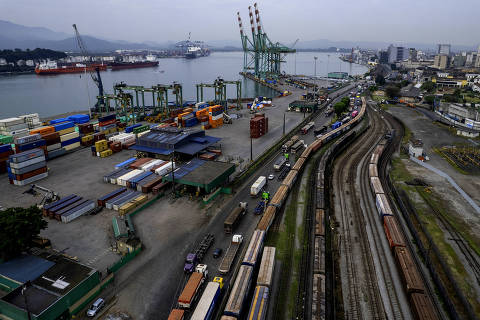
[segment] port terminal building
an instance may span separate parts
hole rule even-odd
[[[174,127],[167,127],[163,128],[152,128],[149,133],[143,135],[137,139],[136,144],[129,148],[137,151],[146,153],[157,158],[169,159],[172,154],[185,159],[191,158],[221,140],[221,138],[214,137],[205,135],[205,130],[186,129],[182,129]]]

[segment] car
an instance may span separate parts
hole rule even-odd
[[[275,176],[272,174],[271,173],[268,177],[268,180],[273,180]]]
[[[216,248],[213,252],[213,258],[216,258],[214,259],[219,258],[222,254],[223,250],[220,248]]]
[[[291,165],[290,162],[288,162],[284,165],[289,168],[290,168]]]
[[[97,314],[100,309],[104,307],[105,303],[105,300],[101,298],[98,298],[87,311],[87,316],[89,317],[93,317]]]

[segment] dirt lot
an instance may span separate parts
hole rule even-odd
[[[430,159],[428,163],[433,166],[443,171],[455,180],[468,195],[478,203],[480,203],[480,180],[478,176],[466,175],[461,174],[455,169],[444,159],[431,149],[435,147],[440,147],[448,145],[461,144],[467,144],[471,143],[468,139],[461,137],[452,135],[447,129],[442,126],[433,123],[425,116],[422,113],[410,108],[389,106],[388,111],[400,119],[412,132],[415,138],[423,140],[424,145],[424,149]],[[428,175],[432,175],[430,172]]]

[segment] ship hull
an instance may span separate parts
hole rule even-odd
[[[127,69],[140,68],[154,67],[158,66],[159,62],[157,61],[152,61],[152,62],[132,63],[124,63],[126,64],[120,63],[112,63],[110,66],[112,70],[112,71],[119,70]]]
[[[85,67],[68,66],[64,68],[41,69],[36,68],[35,73],[39,75],[51,75],[55,74],[72,73],[81,73],[94,71],[98,67],[100,71],[106,71],[108,66],[104,65],[90,65]]]

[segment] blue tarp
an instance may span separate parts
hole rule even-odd
[[[19,257],[0,264],[0,274],[16,281],[24,283],[28,281],[32,281],[48,270],[50,268],[56,264],[54,262],[30,255],[23,255]]]

